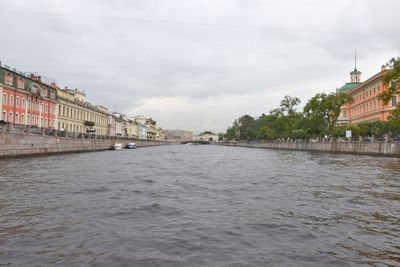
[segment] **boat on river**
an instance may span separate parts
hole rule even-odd
[[[128,149],[136,149],[137,147],[136,143],[128,143],[127,148]]]
[[[123,144],[121,143],[115,143],[113,147],[115,151],[116,150],[122,150],[123,148]]]

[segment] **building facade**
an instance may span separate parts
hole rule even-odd
[[[338,91],[348,93],[353,97],[353,103],[344,105],[341,108],[341,112],[337,124],[341,125],[358,124],[363,122],[382,121],[386,121],[390,113],[399,103],[399,95],[393,97],[391,101],[386,105],[378,98],[379,94],[387,90],[388,86],[383,81],[386,71],[385,66],[382,66],[380,71],[365,81],[360,83],[360,78],[361,72],[356,70],[350,73],[351,77],[352,83],[348,83],[341,87]],[[357,79],[357,83],[353,83],[353,79]]]
[[[46,81],[40,76],[33,74],[28,75],[9,68],[5,66],[0,66],[0,102],[1,120],[8,123],[33,126],[33,127],[48,128],[54,128],[56,123],[56,105],[57,101],[56,96],[56,85],[53,81],[49,82]]]
[[[135,120],[138,125],[139,129],[139,135],[141,138],[142,139],[152,140],[156,140],[157,132],[158,134],[158,129],[156,125],[156,121],[151,118],[141,115],[139,115],[135,117]],[[143,127],[146,127],[146,136],[144,139],[143,134]]]
[[[33,73],[23,73],[4,65],[3,67],[0,61],[0,123],[6,123],[30,126],[32,127],[57,129],[62,132],[85,133],[136,138],[147,140],[153,140],[163,138],[156,126],[156,121],[151,118],[143,116],[139,116],[131,119],[119,113],[109,114],[106,107],[98,105],[94,105],[86,101],[86,95],[83,91],[66,87],[63,89],[59,88],[53,80]]]
[[[58,101],[57,110],[58,114],[57,119],[57,130],[79,133],[94,133],[98,135],[107,135],[107,124],[108,120],[107,107],[93,105],[85,100],[86,96],[84,92],[76,89],[69,89],[67,88],[63,89],[57,88],[57,95]]]
[[[177,130],[164,130],[162,131],[164,135],[166,140],[183,141],[192,141],[193,139],[193,134],[191,131]]]

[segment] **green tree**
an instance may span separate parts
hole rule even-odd
[[[244,115],[238,119],[238,123],[239,139],[242,140],[255,139],[255,134],[254,125],[255,120],[252,116],[248,115]]]
[[[324,93],[319,93],[309,100],[304,108],[304,111],[307,116],[318,116],[326,120],[327,126],[327,130],[329,134],[333,134],[334,126],[340,114],[341,110],[341,106],[348,103],[352,103],[353,99],[349,94],[343,93],[332,93],[328,94]]]
[[[297,97],[292,97],[288,95],[287,95],[281,100],[280,105],[280,107],[282,111],[286,113],[286,115],[291,116],[295,116],[296,114],[296,109],[294,108],[295,106],[300,104],[301,100]]]
[[[397,96],[400,92],[400,57],[393,58],[386,64],[390,69],[386,73],[382,81],[387,85],[389,85],[388,89],[379,94],[379,99],[383,101],[385,105],[389,103],[392,99],[392,98]],[[398,104],[395,109],[391,112],[388,119],[394,126],[400,124],[400,107]]]
[[[237,128],[234,124],[233,126],[227,128],[227,130],[225,134],[224,133],[224,138],[227,140],[236,140],[237,138]]]
[[[289,137],[292,137],[296,122],[296,118],[298,117],[298,113],[297,113],[295,108],[293,108],[301,102],[299,98],[297,97],[292,97],[288,95],[287,95],[281,100],[280,104],[280,108],[279,111],[281,111],[284,117],[280,119],[284,121],[285,121],[286,127],[286,132]]]
[[[390,69],[386,71],[386,73],[383,79],[383,82],[387,85],[389,85],[388,90],[386,90],[379,95],[379,97],[386,105],[392,98],[392,96],[394,96],[400,93],[400,57],[396,58],[393,58],[386,64]]]

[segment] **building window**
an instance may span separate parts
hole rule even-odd
[[[9,114],[9,122],[12,123],[13,121],[13,114],[11,111]]]
[[[9,73],[7,72],[5,75],[5,84],[9,85],[13,85],[13,76]]]
[[[22,99],[21,104],[22,108],[25,108],[25,99]]]
[[[392,96],[392,105],[393,107],[397,106],[397,96]]]
[[[14,97],[12,94],[10,97],[10,106],[13,106],[14,104]]]
[[[18,78],[17,81],[17,87],[21,89],[24,89],[24,80],[22,78]]]
[[[6,111],[3,111],[2,115],[2,119],[3,121],[7,121],[6,115]]]
[[[25,124],[25,121],[24,114],[21,114],[21,124]]]
[[[3,105],[7,105],[7,94],[4,94],[3,97]]]
[[[343,111],[343,118],[347,118],[347,111]]]
[[[20,100],[20,99],[17,95],[16,100],[16,107],[19,108]]]
[[[27,115],[27,125],[30,125],[30,115]]]
[[[17,112],[15,115],[15,123],[18,124],[19,124],[19,115]]]

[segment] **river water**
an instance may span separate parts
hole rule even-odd
[[[118,151],[114,151],[0,160],[0,266],[390,266],[400,266],[400,160],[392,158],[302,152],[213,146],[177,145]]]

